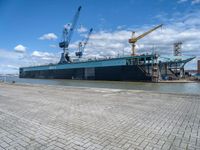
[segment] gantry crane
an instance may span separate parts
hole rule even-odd
[[[136,55],[135,48],[136,45],[135,44],[136,42],[144,37],[150,33],[163,26],[161,23],[160,25],[159,25],[152,29],[142,34],[137,37],[134,37],[135,32],[132,32],[132,37],[133,38],[129,39],[129,43],[133,44],[132,45],[132,54],[130,55],[135,56]]]
[[[59,43],[59,47],[62,48],[63,48],[63,52],[61,56],[60,62],[58,63],[63,63],[70,62],[70,59],[68,49],[72,36],[78,20],[81,8],[82,8],[80,5],[75,15],[71,24],[68,24],[68,27],[65,26],[63,30],[63,41]]]
[[[80,59],[82,57],[85,47],[87,44],[93,30],[93,28],[91,28],[88,33],[88,34],[85,39],[80,42],[79,43],[78,47],[79,45],[78,50],[79,51],[75,53],[77,57],[78,56]]]

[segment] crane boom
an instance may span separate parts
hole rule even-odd
[[[70,43],[72,36],[78,20],[81,8],[82,8],[80,5],[72,21],[72,23],[70,26],[68,23],[69,28],[65,27],[63,31],[63,41],[59,43],[59,47],[62,48],[63,48],[63,52],[61,56],[60,62],[58,63],[60,63],[70,62],[70,57],[68,55],[68,47]]]
[[[80,5],[73,19],[72,24],[70,28],[68,33],[67,42],[70,43],[71,38],[73,34],[73,32],[75,28],[79,17],[80,11],[82,7]]]
[[[129,38],[129,43],[133,43],[136,42],[147,35],[159,28],[163,26],[161,23],[160,25],[159,25],[152,29],[142,34],[135,38],[134,37],[130,39]]]
[[[93,29],[92,27],[89,31],[89,32],[83,44],[83,49],[81,50],[84,50],[86,45],[87,45],[89,39],[92,33]]]
[[[133,44],[132,45],[132,55],[135,55],[135,44],[136,42],[144,37],[157,29],[163,26],[163,24],[161,24],[148,31],[142,34],[137,37],[131,37],[133,38],[129,39],[129,43]]]
[[[78,56],[80,59],[82,57],[85,47],[86,46],[91,35],[93,30],[93,28],[91,28],[88,33],[85,39],[85,42],[83,39],[82,42],[79,42],[79,51],[75,53],[77,57]]]

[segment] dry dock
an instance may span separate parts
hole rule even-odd
[[[169,150],[200,149],[200,95],[166,94],[138,91],[116,90],[107,89],[83,88],[37,85],[21,85],[0,83],[0,149],[51,149],[55,150],[60,149],[72,150],[93,149],[97,150],[104,149],[120,150],[133,149],[158,149]]]

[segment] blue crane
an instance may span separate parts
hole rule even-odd
[[[63,48],[63,52],[61,56],[60,62],[58,63],[64,63],[68,62],[67,63],[71,62],[69,55],[68,49],[72,36],[78,20],[81,8],[82,8],[80,5],[75,15],[71,24],[68,24],[68,26],[65,26],[63,30],[63,41],[59,43],[59,47],[62,48]]]
[[[80,42],[79,43],[79,50],[78,48],[79,51],[75,53],[77,57],[78,56],[80,59],[82,57],[85,47],[87,44],[93,30],[93,28],[91,28],[88,33],[88,34],[85,39]]]

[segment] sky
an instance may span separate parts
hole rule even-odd
[[[75,53],[78,49],[78,43],[85,38],[90,28],[94,29],[89,41],[84,51],[83,59],[92,58],[99,58],[114,57],[131,54],[131,47],[127,40],[132,36],[132,31],[136,31],[136,36],[160,24],[164,25],[162,28],[158,29],[137,42],[137,54],[140,54],[156,52],[163,56],[173,56],[173,43],[178,42],[182,42],[182,56],[196,56],[196,59],[187,64],[186,69],[196,69],[196,65],[197,59],[200,59],[200,0],[0,0],[0,74],[11,73],[18,73],[19,67],[55,63],[59,61],[62,50],[57,46],[62,39],[62,31],[65,25],[71,23],[74,15],[79,6],[83,6],[82,7],[76,28],[73,35],[69,49],[71,57],[75,59]]]

